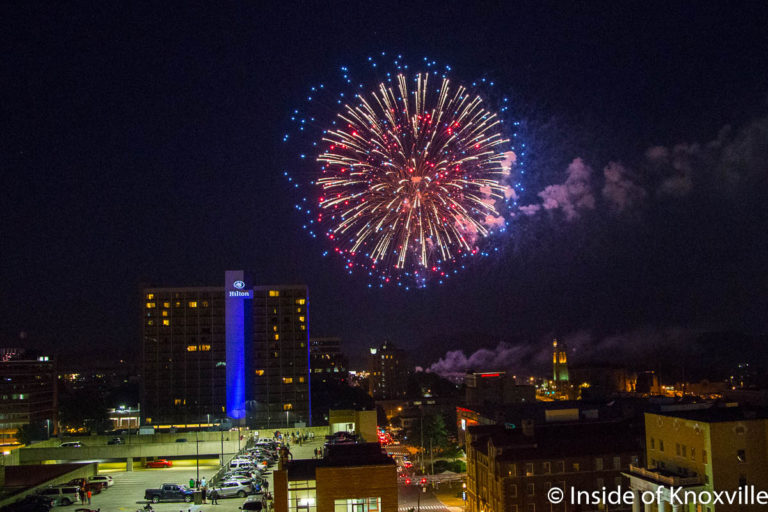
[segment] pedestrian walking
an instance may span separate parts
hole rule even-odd
[[[218,505],[218,497],[219,499],[218,491],[215,489],[213,489],[210,495],[212,505]]]
[[[89,506],[91,504],[92,492],[90,489],[88,490],[87,491],[87,498]]]
[[[78,491],[78,496],[82,505],[86,504],[85,503],[85,492],[83,488],[80,488]]]

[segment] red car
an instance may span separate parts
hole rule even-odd
[[[164,459],[157,459],[155,460],[146,462],[145,465],[146,468],[161,468],[172,467],[172,462],[168,460]]]

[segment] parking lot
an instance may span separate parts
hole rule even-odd
[[[197,474],[196,466],[159,469],[138,469],[132,472],[103,470],[99,474],[107,474],[113,477],[115,484],[107,490],[92,497],[91,509],[99,509],[103,512],[141,510],[145,504],[144,491],[149,488],[158,488],[164,483],[188,484],[190,478],[196,478]],[[197,512],[202,510],[206,511],[212,509],[222,512],[238,512],[238,508],[244,500],[239,498],[220,499],[218,506],[212,505],[197,505],[180,502],[173,502],[153,504],[153,509],[158,512],[187,511]],[[200,465],[200,478],[205,477],[208,481],[219,469],[219,465]],[[61,508],[74,510],[78,505]],[[271,473],[269,477],[271,486]]]

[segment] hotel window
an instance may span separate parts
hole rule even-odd
[[[170,302],[164,302],[163,305],[164,308],[169,308],[170,306]]]
[[[147,323],[148,326],[153,326],[154,324],[154,320],[148,320]]]
[[[263,376],[265,372],[263,369],[256,369],[258,370],[254,370],[255,375],[259,376]]]
[[[283,410],[285,411],[289,411],[293,409],[293,404],[289,403],[285,403],[284,405],[283,403]]]
[[[574,462],[572,466],[573,467],[573,471],[576,472],[580,471],[580,464],[576,462]]]
[[[272,297],[279,297],[279,291],[277,290],[270,290],[269,292],[269,296]]]
[[[615,470],[617,470],[621,469],[621,457],[619,456],[614,456],[613,461],[613,465]]]
[[[707,452],[706,450],[702,450],[702,461],[705,465],[706,464],[708,463],[707,458]]]
[[[602,478],[596,478],[596,487],[599,491],[600,490],[604,487],[604,479]]]
[[[208,301],[202,301],[202,307],[206,308],[210,306],[209,305]]]
[[[659,450],[663,452],[664,450],[664,445],[663,440],[660,439],[659,442]]]
[[[187,347],[187,351],[190,352],[192,352],[197,351],[198,347],[195,345],[188,345]]]
[[[517,485],[513,484],[510,487],[510,497],[517,497]]]
[[[278,329],[276,325],[273,325],[273,332],[277,332]]]
[[[527,512],[535,512],[535,504],[532,503],[527,505]]]
[[[305,377],[299,377],[299,381],[300,383],[304,383],[305,381]]]
[[[175,307],[178,308],[179,308],[183,305],[182,304],[180,301],[176,301],[175,303]]]
[[[303,316],[299,316],[299,320],[300,322],[304,322],[305,321],[305,317]]]
[[[182,400],[178,398],[177,398],[175,399],[174,400],[174,405],[180,405],[182,404]]]
[[[293,378],[291,377],[284,377],[283,376],[282,381],[285,384],[289,384],[293,382]]]
[[[531,483],[526,485],[526,490],[527,496],[534,496],[535,494],[535,488],[534,484]]]
[[[301,329],[302,331],[306,330],[306,326],[305,325],[301,325]]]
[[[675,447],[676,449],[676,455],[679,456],[681,455],[681,447],[679,443],[676,443]]]
[[[275,341],[279,340],[279,334],[274,334],[274,340],[277,340]]]
[[[195,301],[190,301],[188,304],[189,307],[192,308],[197,308],[197,302]]]
[[[149,309],[155,308],[156,307],[156,303],[154,302],[147,302],[146,304],[146,308]]]
[[[296,304],[300,305],[304,305],[306,301],[305,299],[297,299],[296,302]]]
[[[598,471],[602,471],[603,469],[603,458],[601,457],[599,457],[595,459],[595,470]]]
[[[334,512],[379,512],[381,509],[381,497],[370,497],[368,498],[360,498],[340,499],[334,500]]]
[[[696,460],[696,451],[695,447],[691,447],[690,452],[690,456],[691,460]]]
[[[564,461],[558,461],[556,464],[558,474],[559,473],[564,473],[565,471],[565,465]]]
[[[162,316],[164,317],[168,317],[168,312],[167,310],[163,310],[162,312]]]
[[[622,477],[618,476],[614,478],[614,485],[617,489],[618,488],[622,485]]]
[[[526,463],[525,466],[525,470],[526,476],[533,476],[534,474],[534,467],[533,463]]]
[[[170,320],[168,319],[163,319],[163,326],[169,326],[170,324]]]
[[[542,470],[544,474],[550,474],[551,472],[551,463],[547,461],[542,463]]]
[[[151,293],[147,295],[147,299],[150,300],[154,299],[154,295],[155,294]]]
[[[746,455],[745,450],[741,449],[742,450],[737,450],[737,458],[738,462],[743,463],[747,462],[746,461]]]
[[[655,440],[652,436],[650,439],[650,447],[651,449],[655,449]]]

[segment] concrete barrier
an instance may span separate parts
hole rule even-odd
[[[88,461],[109,459],[158,458],[187,457],[199,455],[204,456],[220,456],[223,448],[224,455],[232,454],[238,451],[239,447],[245,446],[245,441],[234,440],[224,441],[201,441],[197,444],[193,437],[190,441],[186,442],[125,444],[121,445],[85,445],[79,448],[65,447],[28,447],[19,449],[19,463],[23,465],[40,463],[44,461]]]

